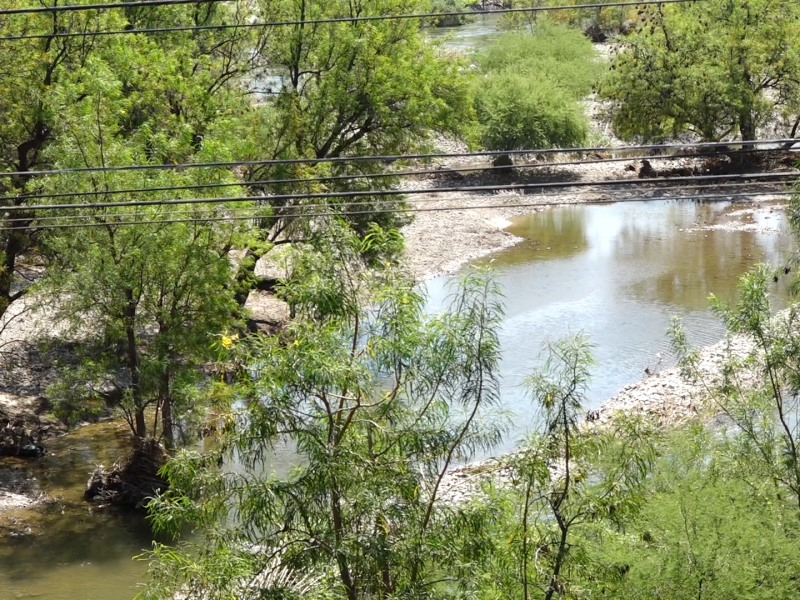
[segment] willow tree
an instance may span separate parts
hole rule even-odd
[[[544,363],[526,381],[538,414],[532,433],[506,461],[511,475],[510,485],[498,486],[489,498],[489,506],[498,507],[497,516],[492,520],[493,534],[499,541],[483,569],[488,591],[484,597],[542,599],[590,597],[589,589],[603,587],[593,582],[614,582],[620,574],[613,555],[604,555],[601,539],[624,535],[625,528],[634,521],[645,500],[645,490],[656,456],[656,442],[660,433],[650,424],[640,419],[616,417],[612,425],[588,428],[583,418],[592,360],[591,345],[584,336],[578,334],[547,345]]]
[[[351,234],[336,234],[316,260],[304,261],[304,275],[286,289],[299,303],[296,317],[280,338],[259,338],[239,345],[232,357],[242,366],[236,394],[245,400],[243,410],[228,417],[220,456],[183,452],[166,468],[172,491],[150,504],[156,528],[171,528],[187,520],[203,526],[202,543],[183,548],[157,547],[152,556],[153,581],[143,598],[161,598],[177,589],[187,598],[263,597],[344,598],[409,597],[447,598],[475,577],[469,562],[492,543],[481,535],[481,519],[442,501],[442,479],[447,468],[497,441],[499,433],[489,415],[498,398],[498,329],[501,313],[493,283],[481,275],[467,275],[455,291],[449,312],[436,317],[424,314],[422,296],[392,268],[367,272],[357,266],[361,242]],[[296,467],[283,475],[270,474],[269,457],[276,443],[289,443],[297,451]],[[230,471],[215,469],[219,457],[238,464]]]

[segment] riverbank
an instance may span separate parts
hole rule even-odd
[[[607,154],[581,159],[566,156],[558,162],[550,162],[541,157],[520,163],[510,173],[492,169],[488,160],[458,159],[439,162],[437,172],[429,177],[403,181],[401,188],[409,190],[421,189],[486,186],[499,187],[496,191],[456,191],[409,194],[409,201],[414,210],[414,221],[402,229],[406,242],[405,259],[409,268],[418,281],[453,273],[471,261],[519,243],[522,239],[505,231],[512,218],[562,205],[660,198],[691,198],[701,195],[712,195],[723,201],[727,193],[733,201],[744,199],[740,194],[752,194],[745,198],[735,220],[717,227],[730,230],[770,232],[764,217],[777,208],[766,204],[787,199],[782,183],[766,184],[761,182],[730,187],[718,182],[704,184],[700,193],[694,185],[669,183],[669,188],[660,182],[640,183],[641,179],[653,180],[660,177],[714,174],[713,169],[719,166],[704,157],[692,158],[649,157],[645,159],[621,160]],[[753,172],[798,172],[794,165],[795,155],[776,151],[774,160],[763,160]],[[450,143],[443,146],[448,153],[464,151],[463,147]],[[581,160],[591,161],[583,164],[573,164]]]
[[[637,382],[626,386],[615,395],[607,400],[596,410],[588,411],[584,427],[587,431],[599,428],[613,427],[615,419],[637,417],[648,419],[660,427],[677,427],[692,422],[698,422],[713,426],[719,423],[728,423],[721,408],[716,402],[712,392],[720,382],[722,364],[731,357],[744,358],[753,348],[753,343],[739,336],[700,349],[697,366],[700,377],[693,381],[686,378],[677,366],[654,373]],[[485,497],[484,489],[488,484],[495,487],[513,484],[514,472],[509,459],[515,456],[513,452],[506,455],[468,464],[449,471],[444,477],[440,486],[440,493],[447,501],[456,504]],[[740,372],[740,384],[745,385],[755,381],[755,374],[747,370]]]

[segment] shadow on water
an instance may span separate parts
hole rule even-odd
[[[702,346],[720,340],[724,330],[709,311],[707,297],[712,292],[725,301],[735,301],[738,278],[750,267],[761,261],[780,267],[795,248],[783,211],[777,206],[739,217],[746,230],[725,230],[747,206],[727,203],[696,203],[689,201],[654,201],[563,207],[516,218],[507,230],[526,240],[479,262],[492,263],[504,290],[507,314],[500,334],[503,353],[501,369],[503,405],[514,413],[514,426],[502,450],[510,449],[536,417],[522,387],[523,380],[536,366],[545,340],[583,331],[594,343],[595,366],[588,399],[592,409],[627,385],[643,378],[645,368],[664,369],[673,363],[666,331],[673,315],[681,314],[692,342]],[[448,293],[446,277],[428,281],[429,308],[438,311]],[[784,277],[773,287],[778,306],[785,297],[790,277]]]

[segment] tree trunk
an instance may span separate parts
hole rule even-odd
[[[357,592],[355,583],[349,565],[346,554],[341,547],[344,531],[341,509],[341,500],[339,494],[336,490],[332,490],[330,496],[335,538],[336,542],[335,554],[339,570],[340,579],[346,591],[348,600],[357,600]]]
[[[10,304],[22,294],[22,292],[12,293],[17,258],[30,246],[30,234],[26,228],[30,226],[32,222],[30,215],[12,212],[13,218],[8,216],[4,226],[21,229],[9,232],[3,244],[2,255],[0,259],[2,266],[0,273],[0,317],[4,314]],[[50,130],[43,122],[39,121],[34,125],[32,135],[29,139],[17,146],[17,159],[16,170],[21,173],[29,171],[36,167],[40,151],[50,138]],[[12,177],[12,186],[20,192],[24,191],[26,184],[32,176],[23,174]],[[21,206],[25,201],[23,193],[23,199],[13,201],[14,206]]]
[[[161,398],[162,426],[164,445],[171,451],[174,447],[174,435],[171,396],[170,391],[170,373],[168,369],[163,375],[160,392]]]
[[[126,293],[127,304],[124,313],[126,336],[126,360],[131,378],[131,389],[135,419],[135,428],[134,435],[141,440],[146,439],[147,429],[144,412],[145,407],[142,396],[141,383],[138,360],[138,351],[135,333],[135,320],[137,307],[133,292],[130,288]]]
[[[744,104],[739,112],[739,124],[740,132],[743,141],[751,141],[756,139],[756,125],[754,117],[755,108],[753,99],[749,98],[744,101]],[[745,144],[742,149],[753,149],[753,144]],[[745,71],[745,76],[749,82],[749,74]]]

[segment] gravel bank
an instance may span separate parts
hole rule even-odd
[[[501,175],[494,171],[462,171],[470,168],[490,166],[488,161],[459,160],[443,165],[437,175],[402,182],[403,189],[420,189],[483,186],[526,185],[529,189],[470,192],[434,192],[409,195],[410,204],[416,209],[414,221],[403,229],[406,240],[406,262],[418,281],[455,272],[472,260],[518,243],[521,239],[505,231],[510,218],[548,209],[554,205],[634,199],[656,199],[662,197],[691,197],[698,194],[696,188],[660,190],[660,184],[641,184],[632,189],[629,182],[638,180],[643,161],[603,162],[581,165],[566,165],[534,160],[515,169],[514,173]],[[651,169],[659,175],[680,170],[703,173],[701,159],[669,159],[652,157],[647,159]],[[742,209],[740,221],[724,225],[725,229],[756,230],[770,232],[770,225],[753,216],[762,211],[767,212],[775,207]],[[735,193],[760,193],[748,199],[748,204],[781,201],[786,197],[774,193],[782,190],[781,185],[769,186],[752,187],[743,186],[736,188]],[[537,183],[581,183],[583,187],[563,188],[537,188]],[[707,184],[702,194],[725,194],[727,189]],[[591,184],[620,179],[620,185]],[[784,165],[775,165],[771,170],[790,170]]]
[[[701,349],[698,367],[703,379],[697,382],[686,381],[677,367],[658,372],[624,388],[617,394],[603,403],[600,408],[587,414],[586,428],[591,428],[612,426],[615,419],[621,416],[640,416],[652,419],[661,426],[674,427],[698,418],[712,423],[721,413],[707,391],[718,384],[721,363],[729,356],[742,357],[753,349],[753,343],[742,337],[735,337]],[[495,487],[513,484],[513,471],[508,465],[508,455],[470,464],[454,469],[446,474],[440,487],[442,497],[448,502],[457,504],[486,497],[483,488],[488,484]],[[742,373],[742,380],[745,384],[752,379],[753,373]]]

